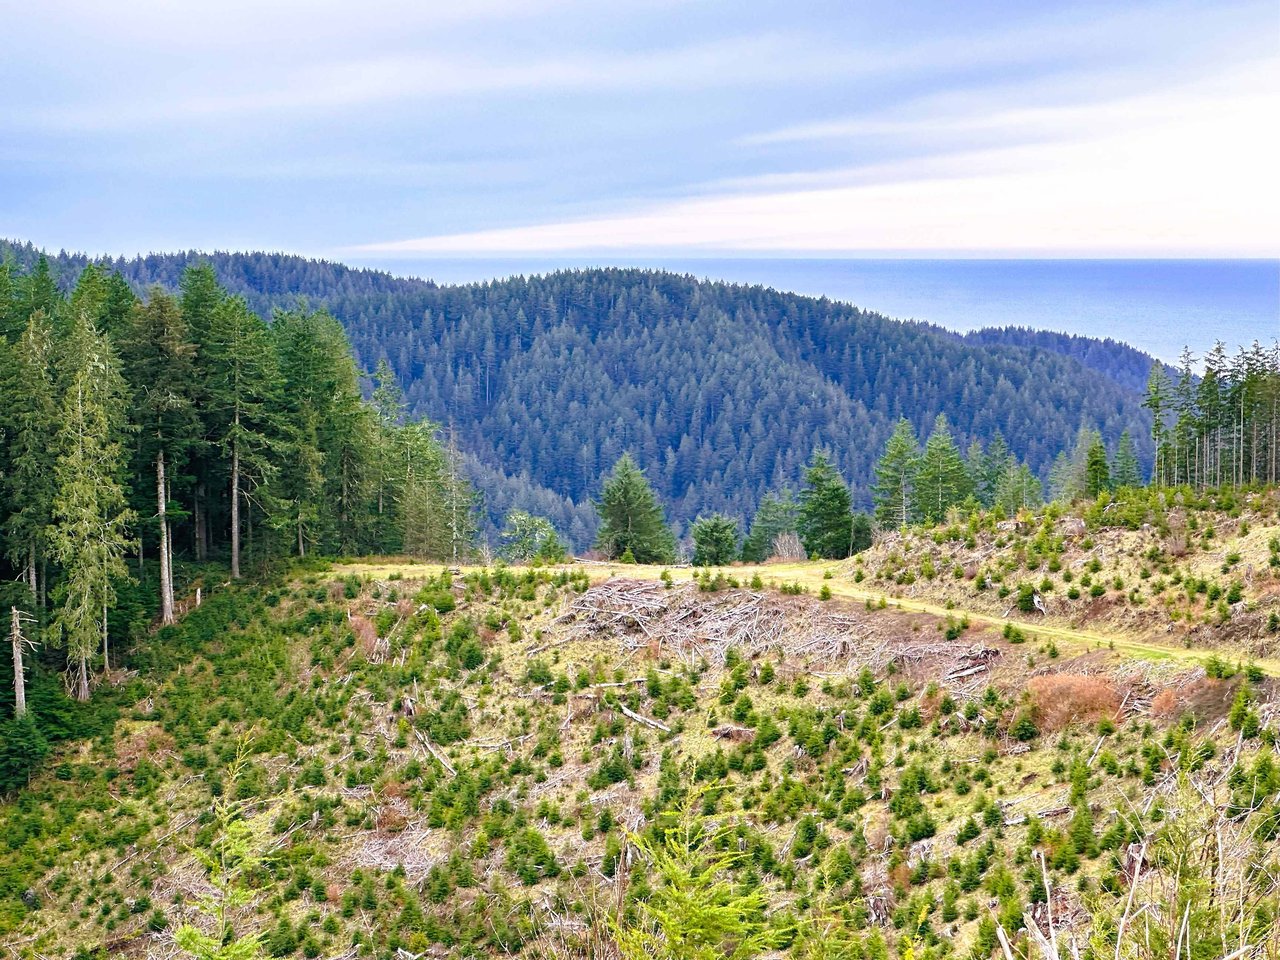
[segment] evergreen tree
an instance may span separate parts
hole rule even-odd
[[[850,491],[825,450],[817,449],[812,455],[805,474],[805,485],[801,492],[798,531],[807,552],[812,556],[831,559],[848,558],[853,546],[853,520]]]
[[[457,445],[456,432],[450,427],[440,490],[448,526],[450,557],[455,564],[470,556],[478,531],[478,513],[481,507],[481,498],[462,473],[461,453]]]
[[[402,532],[402,549],[411,555],[441,560],[452,559],[451,511],[445,501],[444,481],[447,471],[444,452],[436,440],[433,426],[426,423],[409,423],[394,430],[392,445],[396,452],[397,473],[394,479],[395,503]]]
[[[915,481],[915,508],[921,518],[929,522],[941,522],[950,506],[962,503],[971,493],[969,476],[951,433],[945,414],[939,414],[923,451]]]
[[[755,563],[763,562],[774,554],[774,545],[781,535],[796,533],[799,519],[799,507],[790,489],[784,487],[779,494],[765,494],[753,518],[749,534],[744,540],[741,553],[742,560]]]
[[[699,566],[721,566],[732,562],[737,557],[739,532],[738,521],[720,514],[713,514],[709,516],[697,518],[692,527],[692,536],[695,547],[693,563]]]
[[[395,486],[392,479],[398,473],[399,459],[395,441],[395,430],[403,423],[406,407],[403,391],[393,370],[385,357],[380,359],[373,376],[374,387],[371,397],[371,403],[378,422],[378,443],[374,455],[374,467],[377,511],[375,540],[384,541],[387,536],[387,522],[391,517],[390,507],[396,496]]]
[[[100,332],[107,335],[102,323],[106,308],[108,293],[108,281],[107,276],[98,265],[91,263],[82,271],[70,296],[68,306],[70,315],[85,314],[91,318]],[[115,330],[110,335],[114,337],[121,331]]]
[[[645,476],[628,453],[623,453],[605,483],[597,507],[601,523],[596,546],[611,558],[618,558],[629,551],[637,563],[672,563],[675,558],[675,542],[656,497]]]
[[[501,555],[510,562],[525,563],[536,560],[553,563],[562,562],[565,555],[564,548],[552,524],[547,519],[514,509],[507,516],[506,524],[502,534],[502,544]]]
[[[53,525],[50,538],[52,556],[62,568],[64,578],[56,593],[60,604],[54,622],[55,634],[65,646],[73,675],[73,696],[82,701],[89,698],[89,660],[101,641],[107,667],[108,612],[115,598],[113,582],[126,576],[123,555],[129,544],[127,529],[134,516],[127,508],[122,478],[125,461],[119,437],[125,421],[123,406],[125,390],[113,349],[85,314],[74,318],[62,360],[66,384],[60,407],[60,428],[56,441],[58,454],[54,469]]]
[[[142,475],[141,464],[147,464],[153,472],[151,503],[156,505],[155,517],[160,573],[161,622],[174,623],[173,549],[169,517],[172,487],[181,483],[192,453],[201,442],[202,429],[193,398],[195,348],[176,299],[156,289],[147,302],[134,308],[131,325],[120,346],[126,380],[132,386],[131,411],[136,432],[140,465],[137,474]]]
[[[1115,487],[1137,487],[1142,485],[1142,479],[1138,460],[1131,436],[1126,429],[1120,436],[1116,452],[1112,482]]]
[[[1030,509],[1039,506],[1043,500],[1043,489],[1040,481],[1025,464],[1010,462],[996,484],[993,507],[1011,516],[1022,509]]]
[[[47,552],[49,527],[52,521],[54,445],[50,441],[58,427],[58,408],[53,367],[53,342],[51,326],[44,311],[36,311],[31,315],[17,345],[0,394],[5,398],[3,415],[4,432],[9,444],[10,465],[5,484],[9,512],[4,528],[8,557],[21,572],[30,589],[34,606],[43,605],[42,579]]]
[[[1107,458],[1099,431],[1083,426],[1078,431],[1076,441],[1070,453],[1060,452],[1050,472],[1050,488],[1053,499],[1058,502],[1069,503],[1094,495],[1089,493],[1089,461],[1091,453],[1096,447],[1102,447],[1103,461]]]
[[[193,380],[190,391],[196,408],[204,411],[211,397],[211,381],[219,375],[210,351],[215,312],[228,295],[217,281],[216,274],[208,262],[204,261],[186,267],[180,279],[180,309],[191,339],[197,349],[192,360]],[[194,526],[192,534],[196,558],[202,560],[206,557],[211,537],[211,490],[222,488],[218,451],[211,445],[203,445],[193,450],[191,503]]]
[[[25,322],[34,312],[41,311],[52,319],[61,316],[62,298],[60,294],[47,257],[41,254],[31,272],[16,284],[16,315],[20,324]]]
[[[975,494],[982,505],[989,507],[995,503],[999,481],[1011,466],[1017,466],[1017,461],[1008,446],[1001,431],[997,428],[982,457],[975,488]]]
[[[1171,399],[1171,385],[1162,362],[1156,361],[1151,367],[1143,406],[1150,410],[1152,415],[1152,437],[1155,449],[1155,465],[1153,477],[1154,482],[1161,484],[1169,482],[1167,473],[1168,441],[1166,421]]]
[[[27,785],[33,773],[38,767],[48,750],[48,743],[30,712],[0,722],[0,795]]]
[[[281,369],[283,422],[286,447],[277,487],[289,515],[275,520],[292,528],[297,553],[304,556],[310,547],[349,552],[360,547],[363,503],[368,484],[366,452],[373,446],[373,414],[361,401],[358,374],[342,329],[327,313],[302,309],[278,314],[271,329]]]
[[[1195,376],[1195,355],[1185,347],[1180,357],[1179,377],[1172,393],[1172,407],[1176,414],[1176,420],[1171,441],[1172,462],[1171,479],[1174,484],[1185,483],[1196,485],[1201,482],[1199,433],[1202,425],[1196,405]]]
[[[1088,450],[1086,461],[1084,490],[1087,497],[1094,498],[1100,493],[1111,488],[1111,482],[1106,449],[1100,438],[1096,438]]]
[[[284,428],[279,421],[278,367],[274,345],[266,324],[249,310],[242,297],[221,299],[210,316],[205,333],[203,354],[207,371],[205,417],[210,442],[228,465],[226,480],[228,494],[231,576],[241,577],[242,532],[256,502],[261,510],[271,504],[270,494],[271,482],[277,471],[275,457]]]
[[[122,336],[127,326],[137,299],[128,283],[119,271],[113,271],[106,279],[105,288],[105,296],[100,306],[97,321],[100,331],[114,340]]]
[[[0,255],[0,342],[10,342],[17,338],[24,326],[24,318],[19,318],[13,267],[9,259]]]
[[[874,487],[875,517],[883,527],[905,527],[914,519],[914,485],[920,465],[920,451],[914,430],[907,418],[900,418],[886,445],[885,451],[875,470],[876,482]]]

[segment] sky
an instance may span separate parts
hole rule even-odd
[[[179,249],[266,249],[381,263],[435,256],[630,255],[755,256],[1280,257],[1280,2],[1107,3],[715,0],[469,0],[465,3],[307,0],[124,0],[47,0],[7,6],[0,70],[0,235],[48,247],[118,254]]]

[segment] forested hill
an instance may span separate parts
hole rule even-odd
[[[385,356],[403,382],[412,412],[454,425],[494,516],[515,505],[549,516],[579,545],[589,542],[594,521],[587,503],[622,450],[631,449],[680,522],[712,509],[747,518],[767,489],[796,483],[813,447],[827,444],[865,506],[873,467],[897,418],[905,415],[923,435],[939,412],[945,413],[961,446],[1002,433],[1013,451],[1044,478],[1055,455],[1072,442],[1080,426],[1096,427],[1110,446],[1128,428],[1144,461],[1150,462],[1149,423],[1132,376],[1132,349],[1107,342],[983,336],[963,338],[930,325],[901,322],[842,303],[652,271],[595,269],[461,286],[445,286],[281,254],[183,254],[104,261],[137,287],[176,285],[183,269],[200,258],[211,262],[224,285],[264,314],[302,298],[327,307],[343,324],[365,369]],[[87,260],[64,254],[50,260],[58,279],[69,284]],[[31,246],[10,246],[0,252],[28,268],[39,255]]]
[[[1100,339],[1058,332],[1013,326],[1001,328],[985,328],[965,334],[964,339],[969,343],[985,346],[1011,346],[1046,350],[1075,359],[1090,369],[1103,374],[1122,386],[1136,392],[1145,391],[1153,362],[1151,356],[1125,343],[1110,338]],[[1177,375],[1174,369],[1166,365],[1166,374],[1172,377]]]

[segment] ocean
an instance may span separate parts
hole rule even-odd
[[[376,266],[400,275],[422,276],[443,283],[460,283],[584,266],[635,266],[667,269],[713,279],[766,285],[785,291],[837,299],[896,318],[923,320],[960,332],[991,326],[1025,326],[1122,341],[1173,364],[1186,346],[1199,356],[1221,339],[1232,351],[1255,340],[1270,346],[1280,335],[1280,260],[1090,260],[654,258],[577,258],[402,260],[361,261],[353,265]]]

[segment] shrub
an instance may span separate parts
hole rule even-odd
[[[1031,716],[1023,711],[1009,728],[1009,735],[1018,740],[1025,742],[1036,738],[1039,732]]]
[[[1104,720],[1114,720],[1120,708],[1120,696],[1115,684],[1107,678],[1091,675],[1058,673],[1033,678],[1028,685],[1033,712],[1040,729],[1045,732],[1055,732],[1075,722],[1096,722]]]

